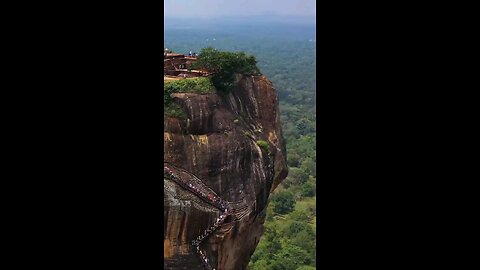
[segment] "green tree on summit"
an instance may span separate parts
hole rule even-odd
[[[219,51],[210,47],[202,49],[197,61],[194,63],[193,68],[198,69],[205,69],[214,74],[211,79],[216,88],[221,91],[226,92],[230,91],[233,87],[235,78],[235,74],[248,75],[261,75],[260,71],[257,65],[257,61],[255,57],[246,55],[244,52],[231,52]]]

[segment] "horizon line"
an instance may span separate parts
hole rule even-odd
[[[199,15],[195,16],[189,15],[182,16],[174,15],[172,16],[168,15],[164,15],[164,19],[168,18],[171,19],[177,18],[204,19],[226,18],[230,19],[241,18],[259,17],[263,17],[266,19],[285,18],[315,18],[318,16],[314,15],[295,15],[287,14],[289,15],[279,14],[268,14],[268,17],[264,17],[266,16],[266,14],[252,14],[250,15]]]

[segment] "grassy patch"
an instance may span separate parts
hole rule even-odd
[[[269,151],[269,143],[267,141],[263,140],[259,140],[255,142],[257,143],[256,144],[264,151],[268,153]]]
[[[197,78],[193,78],[178,80],[174,81],[164,82],[164,95],[170,95],[174,93],[186,93],[207,94],[215,92],[215,88],[212,83],[210,79],[205,77],[199,77]]]
[[[187,116],[186,114],[180,106],[174,103],[170,103],[164,106],[164,116],[172,117],[173,118],[177,118],[182,120],[186,120]]]
[[[187,79],[165,82],[164,83],[164,115],[167,116],[181,119],[185,119],[187,118],[186,114],[179,105],[174,103],[172,100],[172,93],[186,93],[207,94],[215,92],[215,88],[211,82],[209,78],[200,77],[198,78]]]

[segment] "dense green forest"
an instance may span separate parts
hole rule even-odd
[[[260,71],[272,81],[279,94],[282,124],[287,147],[289,175],[271,197],[265,225],[266,230],[249,264],[250,270],[304,270],[315,269],[316,259],[316,116],[316,80],[315,69],[316,54],[315,25],[298,25],[272,24],[266,23],[254,26],[246,24],[238,25],[234,23],[220,25],[212,23],[208,25],[198,25],[194,28],[183,25],[167,25],[165,32],[165,47],[181,53],[200,52],[201,48],[210,47],[228,51],[243,51],[256,57]]]

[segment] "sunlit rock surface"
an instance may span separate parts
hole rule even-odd
[[[225,224],[204,242],[201,246],[216,269],[225,270],[241,270],[245,269],[262,234],[268,198],[270,194],[287,175],[285,147],[281,130],[277,93],[270,82],[263,76],[238,77],[236,86],[233,92],[225,97],[215,94],[174,94],[174,101],[184,109],[188,119],[182,120],[165,117],[164,122],[164,158],[166,162],[186,170],[200,178],[222,198],[234,204],[238,209],[238,214],[227,219]],[[191,242],[215,221],[220,214],[219,210],[207,204],[172,181],[164,179],[164,269],[204,269],[196,252],[192,249]],[[258,141],[268,141],[269,150],[258,146]]]

